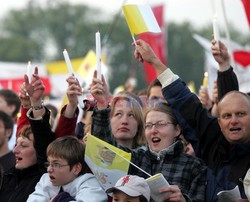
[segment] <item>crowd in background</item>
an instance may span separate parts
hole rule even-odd
[[[0,89],[0,202],[47,201],[57,202],[62,201],[134,201],[154,201],[148,185],[145,180],[148,172],[152,176],[160,172],[170,185],[161,187],[156,194],[162,197],[162,201],[218,201],[217,195],[220,191],[234,189],[237,185],[242,199],[236,201],[248,201],[250,194],[249,190],[250,146],[250,95],[238,91],[239,89],[237,78],[230,64],[230,58],[226,47],[223,43],[212,40],[211,45],[211,50],[219,68],[217,79],[214,83],[212,99],[208,94],[208,90],[204,85],[200,88],[198,96],[190,92],[186,84],[157,58],[150,46],[142,40],[136,40],[134,55],[139,62],[147,62],[153,66],[157,72],[157,79],[149,85],[147,89],[136,92],[132,86],[127,84],[125,90],[112,95],[103,75],[100,81],[95,70],[89,90],[95,101],[85,101],[84,114],[77,123],[79,113],[77,97],[83,94],[80,82],[71,74],[67,79],[68,86],[67,90],[68,104],[62,108],[56,121],[57,109],[50,105],[44,105],[43,101],[45,87],[39,75],[38,68],[35,68],[31,81],[24,74],[24,82],[20,88],[19,96],[9,89]],[[130,165],[127,175],[118,180],[114,187],[107,190],[103,189],[100,182],[92,172],[84,160],[85,146],[89,133],[117,147],[132,154],[131,162],[146,172]],[[22,115],[17,119],[18,111]]]

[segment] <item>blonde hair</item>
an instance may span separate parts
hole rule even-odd
[[[119,92],[116,96],[113,97],[111,104],[111,110],[110,117],[112,118],[114,114],[114,109],[117,103],[119,103],[119,101],[124,100],[128,101],[133,112],[136,120],[138,124],[138,126],[136,134],[133,140],[133,143],[132,148],[137,148],[135,147],[141,146],[146,144],[146,141],[144,132],[144,128],[143,113],[142,108],[139,102],[140,102],[134,94],[124,91],[123,92]],[[112,126],[111,127],[112,129]]]

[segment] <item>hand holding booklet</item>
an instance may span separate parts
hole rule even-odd
[[[171,194],[171,192],[160,193],[159,190],[163,188],[164,187],[169,186],[169,184],[162,174],[160,173],[159,173],[146,179],[146,181],[148,184],[150,188],[151,194],[151,198],[155,201],[160,202],[164,201],[164,197],[167,195]]]

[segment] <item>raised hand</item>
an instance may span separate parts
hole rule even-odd
[[[108,87],[106,83],[105,79],[102,74],[102,80],[101,82],[98,78],[97,80],[97,71],[95,71],[94,74],[92,81],[91,85],[90,83],[89,89],[92,95],[95,99],[97,101],[97,105],[98,109],[102,109],[107,108],[109,102],[111,97],[111,94],[109,92]]]
[[[45,87],[43,83],[38,74],[38,68],[36,67],[33,75],[32,76],[32,80],[30,84],[27,75],[24,76],[25,86],[25,88],[30,98],[30,99],[32,106],[35,106],[37,104],[41,104],[42,98],[44,94]]]
[[[135,43],[132,43],[132,46],[136,47],[135,48],[134,54],[135,58],[141,62],[145,61],[153,65],[155,60],[159,60],[158,59],[151,47],[144,41],[139,39],[139,40],[136,41],[136,46]]]
[[[208,91],[208,89],[202,86],[201,87],[199,90],[199,97],[200,101],[202,104],[204,108],[209,109],[212,107],[212,101],[209,96]]]
[[[230,68],[230,57],[226,46],[220,41],[219,42],[219,49],[216,45],[216,41],[214,39],[210,42],[212,43],[211,48],[212,53],[215,60],[216,60],[219,65],[219,71],[225,71]]]
[[[139,60],[141,62],[145,61],[152,65],[156,70],[158,75],[160,74],[168,68],[160,61],[160,60],[155,54],[151,47],[144,41],[140,39],[136,41],[136,45],[135,43],[131,43],[133,44],[131,45],[135,47],[134,55],[135,59]]]
[[[23,107],[23,108],[27,109],[31,108],[31,102],[28,94],[25,88],[25,83],[23,83],[20,87],[19,98]]]
[[[78,104],[77,96],[83,95],[82,94],[82,89],[78,80],[73,76],[69,76],[66,81],[68,82],[67,96],[69,101],[69,105],[70,104],[73,106],[77,106]]]
[[[68,82],[67,95],[69,102],[69,103],[66,108],[64,114],[65,117],[69,118],[73,118],[75,114],[77,108],[78,102],[77,96],[83,95],[82,94],[82,89],[78,80],[73,76],[69,76],[66,81]]]

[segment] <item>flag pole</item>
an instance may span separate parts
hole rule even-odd
[[[137,46],[135,38],[133,34],[132,33],[132,38],[135,45],[136,46]]]
[[[127,162],[135,167],[150,177],[152,177],[152,175],[151,175],[136,165],[122,156],[113,150],[109,147],[108,149],[110,150],[120,157],[124,160],[127,161]]]
[[[115,151],[109,147],[108,148],[108,149],[120,157],[124,160],[138,169],[150,177],[152,177],[152,175],[151,175],[136,165],[130,161],[126,159],[126,158],[119,154]],[[86,134],[92,136],[96,138],[98,138],[90,134]]]
[[[211,0],[212,7],[212,11],[213,15],[217,12],[216,11],[214,0]]]
[[[234,59],[232,50],[231,45],[231,38],[228,27],[229,27],[228,24],[228,20],[226,14],[225,5],[224,0],[221,0],[222,11],[225,24],[225,31],[228,44],[227,43],[229,53],[230,55],[231,61],[233,66],[236,68],[236,65]]]

